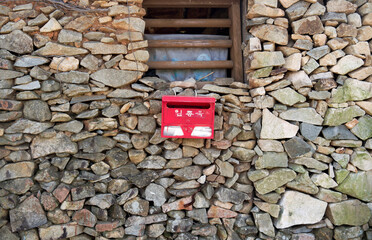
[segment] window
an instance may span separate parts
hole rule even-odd
[[[171,70],[176,71],[182,69],[191,69],[197,71],[201,69],[216,69],[227,70],[227,76],[232,77],[237,81],[243,81],[243,68],[242,64],[240,4],[240,0],[144,0],[143,5],[147,13],[145,17],[146,25],[146,34],[155,34],[161,37],[154,38],[147,38],[149,43],[149,50],[162,48],[165,49],[171,48],[182,49],[188,48],[195,49],[225,49],[227,57],[223,60],[212,60],[207,57],[191,61],[187,60],[153,60],[148,63],[150,69],[163,70]],[[177,36],[182,34],[190,34],[199,35],[197,38],[187,39]],[[171,39],[162,37],[165,34],[173,34]],[[226,38],[220,37],[227,34]],[[215,35],[216,37],[210,36]]]

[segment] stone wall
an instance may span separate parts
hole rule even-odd
[[[372,198],[372,57],[372,0],[330,0],[325,3],[314,0],[249,0],[246,25],[250,35],[243,48],[246,61],[247,83],[241,83],[228,79],[216,79],[212,84],[191,80],[170,83],[156,77],[142,77],[149,57],[143,37],[144,26],[142,0],[90,1],[67,1],[68,7],[53,0],[55,4],[27,1],[1,1],[0,7],[0,116],[0,239],[7,239],[180,239],[338,239],[372,239],[371,220]],[[164,139],[160,136],[161,96],[174,94],[216,97],[215,136],[214,140]]]

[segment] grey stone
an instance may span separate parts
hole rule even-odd
[[[224,202],[230,202],[236,204],[242,204],[244,200],[248,199],[248,195],[242,192],[236,191],[237,190],[221,187],[215,192],[215,195],[219,201]]]
[[[58,37],[58,41],[61,43],[77,43],[82,41],[82,34],[78,32],[70,30],[63,29],[59,32]]]
[[[30,72],[30,76],[36,79],[41,80],[48,80],[49,78],[52,74],[52,73],[41,68],[37,66],[36,66],[32,68]]]
[[[69,132],[78,133],[84,128],[83,123],[80,122],[76,120],[74,120],[72,121],[60,124],[54,126],[54,129],[60,131],[65,131]]]
[[[167,201],[168,195],[168,194],[165,188],[157,184],[151,183],[146,187],[145,194],[145,199],[149,201],[153,201],[154,202],[154,206],[161,206]]]
[[[87,54],[88,52],[88,50],[81,48],[72,47],[56,43],[48,42],[45,46],[34,52],[34,54],[42,56],[69,56]]]
[[[71,72],[67,72],[59,73],[55,74],[56,79],[61,82],[68,83],[81,84],[88,83],[89,79],[89,74],[84,72],[74,71],[69,71]]]
[[[78,148],[77,144],[72,142],[66,135],[61,132],[57,133],[54,137],[50,138],[43,138],[42,136],[38,136],[34,138],[31,144],[31,153],[33,157],[33,158],[37,158],[51,154],[56,153],[66,153],[73,154],[77,153],[78,149]]]
[[[334,239],[337,240],[356,239],[360,238],[363,234],[363,232],[364,232],[360,226],[350,227],[343,226],[341,227],[336,227],[334,230]]]
[[[93,186],[91,185],[83,185],[85,186],[81,186],[74,188],[72,188],[71,191],[72,200],[75,201],[81,200],[87,198],[96,196],[95,195],[95,190]]]
[[[318,187],[313,183],[309,176],[309,174],[308,172],[304,172],[306,173],[298,174],[297,176],[294,180],[288,183],[287,184],[286,186],[292,189],[310,194],[317,194],[319,191]]]
[[[4,131],[7,133],[21,133],[38,134],[53,126],[53,123],[46,122],[44,123],[37,122],[26,119],[19,119]]]
[[[187,216],[188,217],[194,220],[204,224],[208,223],[208,218],[206,209],[194,209],[190,211],[188,211],[186,212]]]
[[[255,213],[253,214],[255,221],[255,223],[259,231],[270,237],[275,237],[275,231],[270,215],[267,213]]]
[[[32,82],[25,84],[16,86],[12,88],[12,89],[20,91],[28,91],[40,89],[41,85],[40,87],[40,82],[38,81],[32,81]]]
[[[6,70],[0,69],[0,80],[3,80],[17,78],[22,76],[25,75],[21,72],[14,71],[10,70]]]
[[[96,194],[96,195],[90,198],[85,204],[90,205],[94,205],[102,209],[107,209],[111,207],[115,202],[115,197],[111,194]]]
[[[86,56],[81,60],[80,65],[90,70],[94,71],[98,70],[100,63],[101,60],[95,57],[94,55],[90,54]]]
[[[49,62],[50,60],[46,58],[42,57],[26,55],[23,56],[17,59],[14,65],[14,66],[19,67],[32,67],[45,64]]]
[[[331,220],[333,224],[337,226],[344,225],[359,226],[364,224],[368,222],[371,216],[371,212],[366,204],[358,200],[348,200],[343,202],[335,203],[329,203],[326,215]]]
[[[6,34],[0,35],[0,45],[2,49],[4,49],[20,54],[31,53],[33,50],[33,42],[31,37],[27,34],[19,30],[15,30],[8,34]]]
[[[102,151],[111,149],[115,146],[116,142],[116,141],[110,138],[102,136],[96,136],[84,140],[80,142],[79,143],[79,149],[83,149],[83,152],[92,153],[97,153],[102,152]]]
[[[348,129],[345,125],[339,125],[339,126],[324,128],[322,131],[323,136],[328,140],[358,140]]]
[[[372,172],[370,171],[364,172],[366,171],[360,171],[357,173],[352,173],[352,172],[347,176],[343,182],[341,182],[337,188],[334,189],[338,191],[367,202],[372,200]]]
[[[311,124],[318,125],[322,125],[323,119],[315,110],[314,108],[293,108],[283,112],[278,116],[281,118],[286,120],[304,122]]]
[[[372,138],[372,117],[368,115],[365,115],[358,119],[358,121],[359,121],[355,127],[351,129],[352,134],[353,133],[359,138],[363,140],[367,140],[370,138]]]
[[[328,109],[324,118],[324,120],[323,125],[336,126],[337,126],[350,121],[354,118],[360,116],[364,115],[365,113],[360,107],[356,106],[350,106],[352,107],[342,108],[328,108]]]
[[[174,172],[173,174],[175,177],[175,179],[182,180],[182,181],[189,180],[197,179],[202,175],[202,171],[201,167],[197,166],[191,166],[183,168],[182,168]]]
[[[330,48],[326,45],[322,46],[319,47],[315,48],[314,48],[311,50],[307,52],[307,56],[308,55],[316,60],[318,60],[322,57],[329,53],[330,52]]]
[[[311,141],[314,141],[319,135],[322,129],[322,127],[321,126],[317,126],[307,123],[304,122],[300,124],[300,131],[302,135],[305,138]]]
[[[269,176],[255,182],[254,181],[255,190],[260,194],[265,194],[273,191],[279,187],[280,187],[291,181],[296,178],[296,174],[293,170],[283,168],[279,168],[272,171]]]
[[[125,211],[131,214],[143,216],[147,216],[148,215],[149,207],[149,202],[144,200],[137,197],[133,199],[126,202],[123,207]]]
[[[288,158],[286,153],[266,152],[264,152],[263,156],[261,156],[255,161],[255,165],[256,169],[270,169],[278,167],[288,167]]]
[[[119,44],[107,44],[99,42],[85,42],[84,44],[83,42],[83,47],[91,51],[92,54],[126,54],[127,52],[127,48],[125,45]]]
[[[31,100],[33,101],[28,101],[24,103],[24,107],[23,111],[24,117],[30,119],[30,120],[34,120],[42,122],[50,120],[52,116],[48,105],[46,102],[38,100]]]
[[[281,229],[290,227],[296,225],[307,224],[311,224],[319,222],[323,217],[326,211],[327,203],[314,198],[309,196],[309,195],[294,191],[286,191],[281,199],[279,204],[282,209],[277,220],[275,222],[275,227]],[[303,209],[306,209],[307,214],[305,216],[303,213]]]
[[[372,157],[368,151],[366,149],[362,148],[356,148],[351,156],[351,160],[350,162],[356,167],[361,170],[367,171],[372,170]]]
[[[24,200],[18,207],[14,209],[9,212],[11,225],[13,232],[26,230],[41,226],[42,225],[47,223],[47,219],[44,211],[39,201],[35,196],[31,195],[31,196]]]
[[[284,143],[284,147],[290,158],[295,158],[303,155],[310,152],[314,151],[314,149],[302,139],[296,136],[289,140]]]
[[[190,231],[193,225],[193,220],[189,218],[185,218],[187,219],[183,219],[169,220],[167,222],[166,230],[167,232],[176,233],[181,233]]]
[[[260,135],[261,138],[266,139],[276,139],[291,138],[295,136],[299,128],[298,126],[289,123],[279,118],[272,114],[269,110],[265,109],[263,111],[262,127]]]
[[[141,74],[134,71],[130,71],[111,69],[104,69],[98,71],[91,75],[91,78],[108,86],[114,87],[115,88],[125,86],[134,82],[141,76]]]

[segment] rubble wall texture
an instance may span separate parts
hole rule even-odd
[[[156,77],[142,77],[149,57],[143,37],[144,28],[142,0],[90,1],[68,1],[69,5],[23,1],[0,1],[0,239],[100,239],[310,239],[372,239],[372,158],[371,154],[372,144],[372,0],[330,0],[326,2],[313,0],[249,0],[246,21],[249,40],[243,43],[247,83],[234,82],[229,79],[219,79],[212,83],[197,83],[192,80],[170,83]],[[214,140],[166,139],[160,137],[161,96],[174,94],[188,96],[212,96],[216,98],[215,135]]]

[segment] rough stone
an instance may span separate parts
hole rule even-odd
[[[33,41],[31,37],[27,34],[19,30],[15,30],[10,33],[4,35],[0,35],[0,44],[2,49],[4,49],[20,54],[31,53],[33,50]]]
[[[330,203],[328,206],[326,216],[331,220],[333,224],[337,226],[344,225],[359,226],[364,224],[368,222],[371,216],[371,212],[368,207],[367,204],[363,203],[358,200],[348,200],[343,202],[335,203]]]
[[[13,232],[26,230],[41,226],[42,225],[47,223],[47,219],[44,211],[39,201],[35,196],[31,195],[31,196],[24,200],[18,207],[14,209],[9,212],[11,227]]]
[[[362,109],[357,106],[351,106],[351,107],[335,109],[337,108],[328,108],[328,109],[324,118],[323,126],[324,125],[333,126],[337,126],[350,121],[354,118],[360,116],[364,115],[365,113]]]
[[[279,118],[272,114],[269,110],[265,109],[263,110],[262,127],[260,135],[262,139],[277,139],[290,138],[294,137],[299,129],[299,127],[295,125],[289,123]]]
[[[282,209],[277,220],[274,223],[276,228],[281,229],[297,225],[306,224],[311,224],[319,222],[323,217],[325,213],[327,207],[327,203],[314,198],[306,194],[294,191],[286,191],[283,196],[279,203]],[[302,214],[305,208],[307,213],[306,215]]]
[[[283,168],[279,168],[272,171],[269,176],[255,182],[254,183],[255,189],[258,193],[262,194],[266,194],[282,186],[296,178],[296,174],[293,170]]]
[[[128,85],[136,81],[140,76],[140,74],[136,72],[123,70],[109,69],[104,69],[98,71],[91,75],[91,78],[108,86],[116,88]]]
[[[314,108],[293,108],[283,112],[279,115],[282,119],[286,120],[304,122],[310,124],[318,125],[322,125],[323,121],[323,118],[316,112]]]
[[[66,135],[61,132],[57,133],[54,137],[50,138],[44,138],[40,136],[35,137],[31,144],[31,153],[33,158],[37,158],[51,154],[56,153],[65,153],[74,154],[78,152],[78,148],[77,144],[71,141]]]

